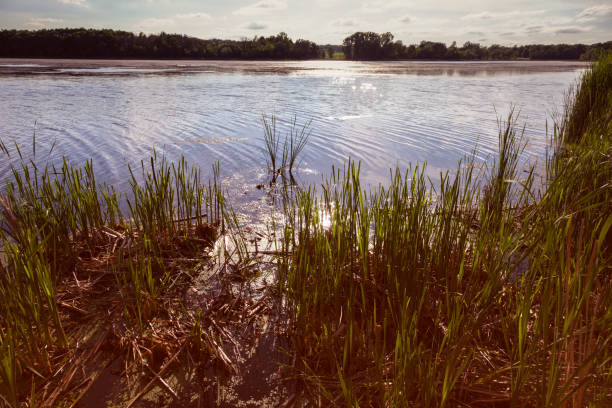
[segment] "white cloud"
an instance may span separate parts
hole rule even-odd
[[[337,7],[341,0],[313,0],[316,5],[318,8],[328,10]]]
[[[402,17],[398,20],[402,23],[410,23],[412,20],[413,19],[409,16],[406,16]]]
[[[493,13],[486,11],[483,12],[475,13],[468,14],[463,16],[462,19],[465,20],[487,20],[495,18]]]
[[[63,22],[63,19],[35,17],[37,18],[32,18],[25,24],[28,26],[35,28],[42,28],[46,27]]]
[[[212,18],[209,14],[201,12],[194,12],[196,13],[179,14],[175,16],[176,19],[187,20],[211,20]]]
[[[62,4],[75,6],[88,7],[86,0],[57,0],[58,3]]]
[[[589,30],[590,28],[588,27],[570,26],[567,26],[563,27],[559,27],[554,30],[555,34],[576,34],[583,33]]]
[[[243,15],[247,16],[256,15],[263,15],[278,11],[287,9],[287,0],[261,0],[257,2],[245,7],[243,7],[233,12],[233,14],[238,15]]]
[[[349,19],[336,19],[331,22],[330,25],[338,27],[355,27],[359,25],[355,20]]]
[[[146,32],[156,32],[165,30],[169,27],[175,25],[175,20],[171,18],[148,18],[141,21],[137,24],[137,28]]]
[[[255,22],[251,22],[245,26],[246,29],[253,30],[263,30],[267,28],[268,26],[264,24]]]
[[[385,12],[390,10],[399,9],[405,9],[411,6],[411,3],[407,1],[397,0],[371,0],[364,2],[361,8],[361,12],[370,13]]]
[[[582,22],[591,21],[595,20],[609,14],[612,14],[612,5],[608,4],[609,5],[600,4],[602,5],[593,6],[585,9],[577,15],[577,20]]]
[[[208,22],[212,20],[212,18],[209,14],[202,12],[192,12],[194,13],[178,14],[170,17],[158,18],[154,17],[141,20],[140,22],[136,24],[136,30],[151,33],[163,31],[177,33],[183,33],[187,30],[190,31],[194,28],[200,26],[202,22]]]
[[[537,25],[532,25],[534,26],[530,26],[526,27],[524,31],[528,34],[535,34],[540,33],[543,29],[545,27]]]
[[[467,14],[460,18],[463,20],[484,20],[503,19],[523,17],[539,15],[546,13],[546,10],[532,10],[530,11],[520,11],[498,12],[483,11],[483,12]]]

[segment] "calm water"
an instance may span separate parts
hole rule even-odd
[[[458,160],[478,146],[480,160],[485,160],[497,150],[498,116],[506,117],[512,104],[516,105],[529,142],[527,152],[531,158],[543,160],[546,143],[546,122],[563,99],[563,94],[584,68],[577,64],[549,63],[539,66],[533,63],[431,64],[325,62],[285,63],[219,63],[199,66],[178,62],[124,65],[110,63],[30,62],[2,60],[0,64],[0,137],[5,143],[15,141],[28,152],[35,131],[37,140],[37,161],[46,161],[48,148],[55,142],[52,159],[67,155],[74,165],[92,157],[100,180],[126,187],[127,165],[148,158],[154,149],[172,159],[183,156],[207,170],[218,159],[223,173],[238,190],[249,191],[265,178],[262,115],[276,114],[285,133],[287,122],[296,116],[298,124],[310,123],[311,138],[303,154],[299,174],[300,182],[316,182],[334,166],[341,166],[349,157],[361,161],[364,180],[372,184],[387,181],[390,166],[406,167],[410,163],[427,161],[431,175],[456,166]],[[11,163],[3,158],[0,164],[0,177],[6,178]]]

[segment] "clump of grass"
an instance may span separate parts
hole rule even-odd
[[[282,167],[278,156],[279,152],[280,140],[276,130],[276,117],[272,116],[269,121],[264,115],[262,120],[264,128],[264,142],[266,150],[268,154],[269,160],[268,166],[273,175],[273,180],[275,180],[279,167]]]
[[[612,103],[612,53],[602,54],[597,64],[597,68],[588,70],[583,74],[576,90],[569,93],[566,103],[564,116],[559,124],[561,140],[571,143],[579,142],[582,137],[592,133],[609,136],[612,114],[609,108]]]
[[[276,128],[276,117],[272,116],[269,121],[264,115],[263,119],[264,131],[264,143],[269,159],[268,167],[272,175],[272,182],[274,183],[280,174],[284,179],[288,174],[288,178],[291,183],[295,184],[295,180],[293,170],[297,163],[298,157],[305,147],[310,136],[309,125],[310,127],[310,121],[301,127],[297,126],[297,120],[296,116],[291,123],[291,127],[282,144],[281,156],[279,158],[279,149],[281,146],[281,140]]]
[[[4,402],[15,408],[25,401],[32,405],[53,406],[81,381],[81,386],[92,383],[97,374],[86,374],[88,364],[96,368],[106,360],[100,346],[111,336],[119,348],[128,348],[133,359],[142,361],[155,358],[142,351],[149,349],[155,333],[173,330],[171,313],[179,307],[172,303],[179,292],[169,295],[188,284],[193,273],[208,257],[207,250],[213,243],[226,212],[223,192],[220,185],[218,164],[213,168],[214,178],[207,186],[201,182],[201,172],[198,167],[188,166],[183,158],[176,163],[170,163],[154,154],[146,167],[143,161],[141,180],[130,168],[132,196],[124,199],[129,212],[127,219],[121,212],[121,198],[109,184],[97,184],[91,160],[82,167],[72,166],[65,157],[59,169],[50,164],[42,168],[24,159],[16,145],[14,149],[22,160],[13,169],[4,194],[0,199],[0,239],[4,255],[0,263],[0,347],[3,351],[0,367],[0,388]],[[168,327],[153,329],[151,322],[165,315]],[[2,144],[2,154],[9,155],[14,152]],[[73,324],[74,312],[85,324]],[[108,327],[99,323],[110,320]]]
[[[14,337],[13,336],[9,329],[3,329],[0,333],[0,379],[2,380],[0,383],[0,398],[10,407],[18,407],[18,386],[17,384],[18,378],[17,374],[19,370],[15,353]]]

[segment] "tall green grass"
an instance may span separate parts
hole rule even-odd
[[[612,102],[612,73],[612,53],[608,53],[601,56],[596,69],[588,69],[581,78],[576,88],[570,91],[566,102],[565,113],[559,124],[560,128],[559,139],[571,143],[579,142],[581,138],[595,134],[602,136],[609,136],[612,113],[609,108]]]
[[[297,124],[296,116],[290,124],[290,128],[281,144],[281,138],[277,131],[276,121],[276,117],[272,116],[269,120],[264,116],[263,118],[264,134],[264,146],[269,159],[268,166],[269,170],[272,174],[272,182],[274,183],[279,175],[287,179],[293,184],[295,184],[295,178],[293,172],[294,167],[297,165],[298,157],[302,152],[305,147],[310,136],[309,126],[310,122],[306,123],[301,128]]]
[[[498,156],[488,172],[477,175],[472,157],[459,164],[456,172],[441,174],[439,184],[427,181],[423,167],[415,166],[403,174],[396,170],[387,185],[367,192],[360,184],[359,165],[350,161],[342,171],[334,169],[320,191],[311,188],[287,194],[284,199],[286,226],[278,264],[280,288],[286,299],[294,329],[295,373],[305,386],[305,399],[316,405],[331,406],[574,406],[598,406],[611,399],[612,301],[610,235],[612,220],[612,159],[611,155],[612,70],[609,58],[603,59],[586,73],[563,123],[555,129],[553,144],[556,148],[548,163],[548,178],[543,196],[536,201],[533,166],[525,171],[519,165],[524,143],[513,112],[500,127]],[[584,102],[585,95],[600,95],[588,102]]]
[[[67,315],[60,310],[59,294],[64,293],[69,282],[90,279],[93,272],[95,282],[110,283],[104,276],[114,276],[117,291],[112,295],[94,292],[89,312],[98,313],[93,308],[102,304],[111,309],[117,293],[123,303],[124,327],[134,327],[136,333],[142,333],[152,318],[164,312],[163,295],[178,278],[187,273],[173,259],[204,258],[203,248],[215,240],[218,227],[226,216],[224,195],[220,185],[218,164],[213,169],[214,179],[207,184],[202,183],[200,167],[188,166],[183,157],[175,164],[155,154],[148,162],[141,164],[141,174],[137,175],[130,167],[131,195],[118,195],[113,186],[97,183],[92,162],[88,161],[81,167],[72,166],[65,157],[58,169],[51,163],[42,168],[25,159],[17,145],[11,150],[2,143],[2,153],[7,156],[17,154],[19,164],[13,168],[0,202],[0,242],[4,255],[0,262],[0,348],[3,352],[0,361],[0,387],[3,402],[15,408],[26,398],[36,403],[31,391],[59,380],[59,369],[70,361],[79,348],[75,342],[82,341],[64,330]],[[120,208],[129,208],[125,216]]]
[[[264,123],[270,171],[292,181],[281,192],[285,221],[277,264],[283,317],[289,316],[295,377],[301,382],[303,403],[321,406],[517,406],[568,407],[601,406],[612,399],[612,121],[612,57],[607,56],[589,70],[567,103],[565,115],[554,129],[551,155],[547,158],[545,190],[536,195],[533,167],[523,170],[520,160],[524,145],[514,112],[500,125],[498,157],[488,171],[477,173],[474,155],[459,163],[456,171],[442,173],[435,183],[427,178],[424,165],[391,171],[388,185],[366,190],[360,182],[360,165],[350,160],[342,170],[334,168],[321,187],[292,188],[294,169],[308,139],[307,125],[300,129],[295,122],[282,143],[276,132],[275,119]],[[120,319],[112,322],[129,332],[129,344],[147,331],[153,318],[166,314],[166,296],[216,237],[218,228],[235,242],[229,258],[244,266],[256,262],[243,238],[243,226],[227,203],[220,182],[218,164],[213,167],[213,179],[205,185],[198,166],[189,166],[183,158],[173,164],[157,154],[130,171],[130,192],[117,195],[113,186],[97,183],[92,161],[77,168],[65,158],[60,164],[41,167],[25,159],[18,147],[0,143],[0,154],[19,157],[0,200],[0,239],[4,254],[0,262],[0,400],[8,406],[35,405],[39,396],[48,396],[52,383],[70,384],[74,354],[82,348],[61,300],[75,282],[93,282],[104,289],[92,292],[91,307],[76,312],[105,317],[120,303]],[[188,331],[202,351],[205,337],[200,314],[186,316]],[[53,406],[64,389],[60,387],[44,404]]]

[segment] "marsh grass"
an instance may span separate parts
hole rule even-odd
[[[597,69],[589,69],[582,76],[577,86],[569,92],[566,103],[564,116],[559,124],[561,140],[571,143],[579,142],[582,137],[595,133],[604,134],[609,133],[612,114],[609,109],[612,97],[611,89],[612,83],[612,53],[608,53],[601,56]]]
[[[292,184],[296,184],[293,170],[298,162],[298,157],[305,147],[310,136],[309,129],[311,122],[308,122],[302,126],[298,126],[296,117],[291,121],[289,130],[281,144],[281,138],[277,131],[276,120],[276,116],[271,116],[269,119],[264,116],[262,120],[264,128],[264,145],[269,159],[268,166],[269,170],[272,174],[272,179],[271,183],[275,183],[279,175],[286,179]]]
[[[544,190],[536,193],[534,168],[522,169],[523,133],[513,110],[500,124],[498,157],[486,172],[476,173],[475,154],[458,163],[457,171],[441,173],[438,182],[427,179],[425,165],[393,170],[387,185],[365,190],[360,181],[360,164],[349,160],[342,169],[334,168],[319,188],[294,186],[293,171],[309,137],[308,125],[299,128],[294,120],[286,138],[278,137],[275,118],[264,119],[265,143],[273,183],[281,175],[280,203],[285,220],[276,248],[278,318],[290,338],[291,369],[299,391],[288,400],[303,406],[469,406],[473,407],[516,406],[566,407],[605,406],[612,398],[612,145],[612,60],[608,55],[588,71],[566,105],[565,115],[554,128]],[[181,300],[195,274],[209,258],[211,245],[223,236],[217,271],[249,269],[259,261],[246,242],[244,225],[228,203],[221,185],[219,163],[213,165],[213,178],[205,185],[199,168],[181,159],[174,164],[156,154],[130,171],[130,192],[118,195],[113,186],[96,182],[93,162],[74,167],[65,157],[59,164],[40,167],[23,156],[19,146],[0,143],[0,154],[19,157],[0,200],[0,237],[4,254],[0,262],[0,406],[74,406],[114,357],[155,376],[131,394],[130,407],[158,381],[175,399],[177,395],[161,378],[181,356],[180,364],[219,362],[227,371],[238,371],[223,345],[237,343],[223,323],[232,319],[238,325],[262,308],[233,295],[226,281],[219,282],[219,296],[209,299],[206,308],[187,309]],[[35,134],[31,155],[37,155]]]
[[[533,166],[525,171],[518,165],[524,146],[514,111],[500,125],[499,152],[493,167],[483,174],[474,174],[474,158],[459,164],[456,172],[442,174],[437,185],[425,178],[424,167],[415,166],[403,174],[395,170],[387,186],[367,191],[360,185],[359,164],[350,161],[343,170],[334,169],[320,191],[310,188],[285,195],[284,202],[286,225],[282,247],[284,255],[278,258],[279,286],[286,296],[294,334],[295,376],[305,388],[300,398],[316,406],[517,406],[568,407],[601,406],[611,399],[612,340],[611,299],[612,153],[611,149],[612,73],[609,56],[587,71],[561,124],[554,129],[554,152],[548,161],[548,178],[543,196],[536,200]]]
[[[90,371],[114,355],[103,351],[104,342],[114,343],[134,361],[149,365],[157,358],[151,346],[164,344],[165,356],[177,347],[176,340],[193,341],[188,330],[175,331],[172,321],[185,313],[188,327],[192,320],[176,300],[193,275],[210,256],[209,252],[227,215],[218,164],[213,167],[213,180],[206,185],[201,180],[201,169],[187,164],[182,157],[177,163],[170,163],[155,153],[148,162],[141,163],[139,176],[130,168],[131,195],[119,196],[111,185],[97,183],[92,161],[88,161],[81,167],[72,166],[65,157],[57,169],[52,163],[40,169],[33,161],[25,161],[18,145],[11,149],[2,144],[2,154],[17,154],[20,159],[0,201],[0,235],[4,256],[0,261],[0,346],[3,352],[0,361],[0,388],[3,402],[15,408],[22,402],[52,407],[69,397],[77,379],[88,385],[98,376]],[[161,318],[168,322],[154,329],[152,324]],[[122,212],[122,199],[130,211],[126,216]],[[169,335],[174,338],[175,343],[169,342]]]

